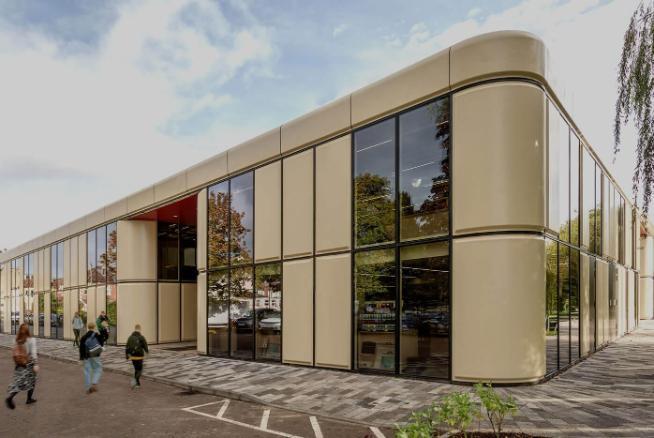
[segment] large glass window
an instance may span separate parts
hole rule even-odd
[[[565,244],[559,244],[559,284],[558,289],[559,335],[558,349],[559,353],[559,367],[566,367],[570,362],[570,334],[571,330],[570,323],[570,275],[569,271],[570,263],[570,250]]]
[[[561,240],[569,241],[570,235],[569,229],[570,221],[570,167],[569,130],[568,125],[559,113],[555,106],[549,102],[548,106],[549,124],[549,160],[549,217],[550,227],[553,231],[558,232]]]
[[[570,242],[574,245],[578,246],[580,242],[579,240],[580,232],[580,199],[579,186],[580,180],[579,175],[579,165],[580,141],[572,131],[570,131],[570,216]]]
[[[108,342],[113,345],[117,343],[117,284],[108,284],[106,288],[106,314],[109,320],[109,335]]]
[[[180,226],[181,260],[181,267],[182,281],[191,281],[195,282],[197,279],[197,265],[196,258],[197,236],[196,226],[181,224]]]
[[[107,283],[115,283],[117,280],[117,227],[116,223],[111,223],[106,226],[107,230]]]
[[[596,177],[595,186],[595,254],[602,255],[603,216],[605,213],[605,209],[603,206],[603,174],[599,165],[596,163],[595,179]]]
[[[208,318],[208,353],[212,355],[226,356],[229,351],[228,339],[229,307],[230,307],[228,274],[227,270],[222,270],[208,273],[208,280],[207,312]]]
[[[64,309],[64,292],[63,288],[64,266],[64,252],[63,243],[59,243],[50,247],[51,265],[51,271],[50,306],[50,337],[54,339],[63,339]]]
[[[159,280],[179,280],[179,227],[178,223],[162,222],[158,222],[158,276]]]
[[[230,182],[230,245],[231,265],[250,263],[252,262],[253,247],[253,204],[254,200],[253,177],[253,173],[251,172],[233,178]]]
[[[97,265],[96,252],[96,230],[92,230],[87,233],[87,284],[96,284],[96,269]]]
[[[357,363],[357,369],[371,369],[394,373],[396,368],[395,361],[396,305],[396,276],[395,249],[383,249],[372,251],[362,252],[355,254],[355,303]]]
[[[582,167],[583,178],[582,201],[583,206],[582,213],[582,244],[592,252],[596,252],[595,240],[595,218],[596,214],[595,205],[595,170],[596,166],[593,158],[590,153],[586,148],[582,148],[583,152]]]
[[[570,288],[570,302],[569,306],[570,324],[570,361],[573,362],[580,358],[580,311],[579,307],[580,299],[580,273],[579,269],[580,263],[580,254],[578,250],[570,248],[570,255],[569,266]]]
[[[400,373],[428,377],[449,378],[449,345],[450,323],[449,298],[449,256],[448,241],[432,244],[404,247],[400,249],[401,283],[401,305]]]
[[[254,303],[253,296],[253,288],[252,267],[241,267],[230,270],[230,324],[231,328],[230,355],[233,357],[243,359],[253,359],[254,316],[253,307]]]
[[[228,263],[229,245],[229,183],[230,182],[226,181],[213,186],[208,189],[208,264],[209,269],[227,266]]]
[[[449,130],[449,99],[445,98],[400,115],[399,120],[400,192],[401,208],[400,213],[400,236],[402,240],[448,234],[449,222],[449,149],[450,145]]]
[[[625,263],[625,238],[626,234],[625,229],[625,207],[626,207],[624,198],[619,194],[618,190],[616,190],[616,194],[618,201],[618,257],[619,261],[623,266]]]
[[[23,304],[24,308],[23,317],[23,322],[27,323],[30,328],[30,332],[33,333],[34,321],[34,278],[33,274],[34,268],[34,255],[33,253],[23,257],[23,297],[24,299]]]
[[[97,257],[96,266],[96,283],[106,283],[107,261],[107,236],[106,227],[100,227],[96,229],[96,253]]]
[[[255,288],[256,348],[256,359],[280,361],[281,357],[281,329],[282,317],[281,312],[282,296],[281,265],[277,263],[256,266],[255,271]]]
[[[546,313],[545,317],[546,343],[546,373],[549,374],[558,370],[558,339],[559,327],[558,304],[558,244],[555,240],[546,239]]]
[[[79,292],[79,300],[78,307],[80,316],[83,320],[85,327],[87,323],[88,308],[87,307],[87,290],[85,289],[80,289]]]
[[[39,325],[38,333],[40,337],[44,337],[45,313],[45,307],[46,293],[41,291],[38,295],[38,327]]]
[[[393,118],[360,130],[354,133],[354,165],[355,173],[354,186],[355,238],[357,247],[387,242],[395,240],[395,119]]]

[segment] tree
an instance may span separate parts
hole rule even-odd
[[[628,27],[625,33],[622,54],[618,69],[618,96],[616,104],[614,127],[614,153],[619,152],[621,139],[621,129],[631,118],[634,122],[638,133],[636,147],[637,163],[632,181],[635,201],[637,206],[639,191],[642,186],[643,191],[642,195],[643,211],[647,213],[654,185],[654,115],[653,111],[654,101],[654,3],[650,1],[641,3],[632,16]]]

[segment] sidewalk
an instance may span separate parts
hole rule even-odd
[[[146,361],[144,376],[153,380],[220,396],[259,403],[321,416],[385,426],[405,420],[411,412],[429,404],[444,393],[470,389],[465,386],[319,369],[240,361],[179,353],[151,348],[152,352]],[[500,389],[517,397],[521,413],[508,425],[514,430],[518,428],[525,432],[549,436],[654,436],[654,322],[643,321],[639,330],[625,337],[563,374],[543,384]],[[76,362],[78,354],[69,341],[38,339],[39,354],[63,361]],[[131,364],[125,361],[123,347],[109,347],[102,357],[106,369],[131,375]],[[0,346],[9,347],[14,339],[8,335],[0,335]]]

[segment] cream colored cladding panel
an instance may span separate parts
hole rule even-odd
[[[154,203],[155,201],[154,186],[150,186],[136,193],[129,196],[127,199],[128,214],[144,208]]]
[[[181,172],[161,181],[154,186],[154,193],[155,203],[181,194],[186,191],[187,187],[186,178],[186,172]]]
[[[68,288],[72,285],[71,274],[71,240],[67,240],[63,242],[64,256],[63,265],[64,263],[64,288]]]
[[[633,331],[636,325],[635,314],[635,307],[636,303],[635,298],[635,275],[633,271],[627,270],[626,274],[627,276],[627,331]]]
[[[545,243],[542,237],[523,235],[459,238],[453,241],[452,294],[453,325],[452,330],[452,379],[456,381],[535,382],[545,375],[545,331],[543,325],[545,310]]]
[[[640,319],[650,319],[654,318],[654,278],[650,277],[641,277],[639,280],[639,313]]]
[[[582,357],[590,353],[591,348],[590,339],[590,317],[589,313],[590,305],[590,265],[589,256],[581,252],[581,278],[580,299],[581,329],[581,353]]]
[[[654,237],[648,236],[641,240],[642,244],[641,255],[641,263],[640,276],[654,276]]]
[[[609,231],[611,213],[609,201],[609,188],[611,187],[606,177],[603,177],[602,206],[602,252],[605,257],[609,257],[611,253],[610,248],[610,229]]]
[[[187,341],[196,340],[197,336],[197,285],[193,283],[181,283],[181,303],[182,307],[181,312],[182,317],[181,328],[182,332],[181,335],[182,341]]]
[[[140,324],[142,329],[142,333],[149,343],[156,344],[157,334],[157,292],[156,283],[122,283],[118,285],[117,298],[117,312],[118,316],[117,329],[117,344],[125,344],[135,325]]]
[[[351,188],[352,184],[351,161],[351,136],[347,135],[316,148],[316,189],[315,238],[316,252],[321,253],[349,249],[351,244]]]
[[[625,244],[624,248],[625,254],[625,267],[632,268],[634,263],[632,255],[633,245],[633,238],[632,213],[632,209],[630,205],[625,202]]]
[[[207,190],[203,189],[198,193],[197,198],[197,245],[196,252],[197,268],[200,272],[206,269],[207,257]]]
[[[160,343],[180,341],[180,283],[159,283],[158,288],[158,338]]]
[[[79,249],[78,237],[73,237],[75,238],[70,239],[70,257],[69,261],[70,269],[70,280],[71,286],[78,286],[79,284]]]
[[[280,156],[281,132],[281,128],[275,128],[233,148],[227,150],[228,160],[228,172],[233,173]]]
[[[86,228],[92,228],[97,226],[105,221],[105,212],[103,207],[91,213],[86,216]]]
[[[87,234],[82,234],[78,236],[78,265],[77,269],[78,279],[78,284],[82,286],[87,284]]]
[[[155,221],[148,221],[135,220],[131,221],[119,221],[117,226],[118,240],[118,250],[117,276],[119,281],[134,280],[146,280],[155,281],[157,276],[156,267],[157,235],[157,227]]]
[[[128,211],[127,202],[127,198],[124,198],[109,205],[105,207],[105,220],[110,221],[126,215]]]
[[[310,258],[297,261],[283,263],[283,311],[282,334],[283,338],[282,353],[282,361],[286,363],[306,365],[313,365],[313,262]]]
[[[96,294],[96,287],[89,287],[85,290],[87,290],[87,322],[95,322],[98,316],[96,302],[97,295]]]
[[[206,184],[210,182],[221,178],[227,174],[227,154],[226,152],[210,158],[190,168],[186,171],[187,185],[189,189],[198,187]]]
[[[597,329],[596,338],[596,342],[598,346],[605,344],[609,341],[609,316],[608,301],[609,297],[608,293],[609,283],[609,266],[607,262],[598,259],[596,262],[596,325]]]
[[[542,230],[545,225],[545,158],[546,100],[542,90],[532,85],[521,83],[495,83],[472,88],[455,94],[453,100],[453,137],[452,156],[453,166],[452,195],[455,200],[452,204],[452,218],[454,234],[459,234],[492,230]]]
[[[349,253],[331,256],[316,257],[315,306],[317,311],[315,315],[315,366],[351,369],[351,280],[351,258]]]
[[[616,283],[617,287],[616,292],[617,301],[618,337],[623,335],[626,331],[626,295],[625,291],[626,287],[625,276],[625,271],[623,267],[619,265],[616,265],[617,275]]]
[[[43,261],[43,250],[38,250],[35,255],[36,266],[35,275],[35,290],[40,291],[44,290],[44,284]]]
[[[322,140],[350,130],[351,114],[350,95],[338,99],[313,111],[287,123],[281,127],[281,153],[284,154],[297,149],[305,145],[318,143]]]
[[[547,51],[543,42],[534,35],[526,32],[512,31],[501,31],[481,35],[474,38],[470,38],[451,47],[450,52],[450,85],[454,87],[459,86],[489,77],[510,76],[525,76],[542,80],[546,79],[547,65]]]
[[[44,249],[43,268],[43,272],[44,290],[50,290],[51,280],[51,258],[50,247]]]
[[[197,294],[196,298],[197,308],[197,351],[204,354],[207,354],[207,273],[200,273],[197,278]]]
[[[309,255],[313,253],[313,228],[314,224],[313,207],[313,149],[306,151],[285,159],[283,163],[283,250],[285,258]]]
[[[281,160],[255,170],[255,227],[256,233],[254,253],[257,261],[279,260],[281,253],[281,214],[282,192],[281,185],[282,181]]]
[[[394,111],[430,97],[446,92],[449,86],[449,71],[450,67],[449,48],[433,55],[413,65],[363,88],[353,93],[351,98],[352,104],[352,125],[356,126],[388,114]]]
[[[43,337],[51,337],[51,314],[52,316],[51,307],[51,302],[50,295],[49,291],[48,293],[44,293],[44,330]]]

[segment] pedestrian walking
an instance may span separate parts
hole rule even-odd
[[[15,405],[13,399],[18,392],[23,391],[27,391],[27,397],[26,404],[31,404],[37,402],[33,397],[36,380],[36,373],[38,372],[36,340],[30,334],[28,324],[22,323],[19,328],[12,351],[15,367],[14,369],[13,380],[8,389],[8,396],[5,401],[6,406],[10,409],[15,409]]]
[[[100,357],[103,350],[104,341],[101,335],[95,331],[96,325],[92,322],[88,322],[88,332],[81,338],[79,345],[80,357],[84,365],[85,389],[88,395],[89,394],[97,391],[97,385],[102,374],[102,362]]]
[[[125,351],[127,360],[131,360],[134,370],[134,376],[131,383],[131,389],[140,388],[140,378],[142,373],[145,354],[148,353],[148,347],[146,339],[141,333],[141,325],[136,324],[133,332],[128,338]]]
[[[74,334],[74,338],[73,345],[75,347],[79,347],[80,343],[79,344],[79,339],[81,331],[84,327],[84,323],[78,312],[75,312],[72,322],[72,326]]]
[[[103,342],[107,341],[109,337],[109,323],[110,321],[105,311],[101,311],[100,315],[96,318],[96,326],[98,331],[103,338]]]

